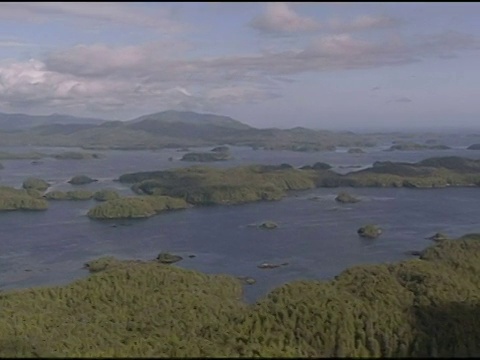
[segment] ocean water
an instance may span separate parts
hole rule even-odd
[[[199,207],[161,214],[149,219],[107,222],[90,220],[85,215],[96,201],[52,201],[47,212],[0,212],[0,289],[6,290],[26,287],[63,284],[89,275],[83,266],[86,261],[105,255],[131,259],[153,260],[162,250],[182,255],[185,259],[173,265],[210,273],[254,277],[257,282],[253,285],[245,285],[245,300],[252,302],[285,282],[306,279],[329,280],[350,266],[398,261],[410,258],[409,251],[423,249],[433,243],[425,238],[439,231],[455,237],[471,232],[480,232],[479,213],[479,188],[447,188],[441,189],[322,188],[291,193],[280,201],[227,206]],[[4,169],[0,170],[0,185],[20,187],[25,178],[31,176],[43,178],[52,184],[51,190],[114,188],[124,194],[131,194],[129,187],[114,180],[126,172],[159,170],[198,164],[179,161],[183,153],[170,149],[158,151],[94,151],[104,155],[101,159],[71,160],[42,159],[40,164],[34,164],[29,160],[3,160]],[[320,161],[330,163],[337,172],[348,172],[384,160],[414,162],[433,156],[461,156],[480,159],[480,151],[466,150],[464,145],[451,150],[385,152],[383,147],[366,149],[366,154],[348,154],[343,148],[333,152],[303,153],[287,151],[267,151],[236,147],[232,148],[233,160],[208,164],[204,165],[227,167],[253,163],[266,164],[288,163],[296,167]],[[367,223],[376,223],[385,231],[378,239],[363,239],[356,234],[357,229]],[[341,204],[333,199],[342,189],[362,199],[358,204]],[[71,176],[85,174],[100,181],[87,185],[73,186],[68,183]],[[4,148],[3,151],[33,151],[59,153],[68,149],[38,148]],[[266,220],[273,220],[280,226],[272,230],[260,229],[251,225]],[[281,263],[288,261],[288,265],[273,269],[258,269],[258,265],[264,262]]]

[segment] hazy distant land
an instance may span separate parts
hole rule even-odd
[[[304,151],[332,151],[337,147],[368,148],[389,141],[396,140],[419,149],[447,148],[442,144],[411,144],[412,134],[400,133],[355,133],[348,131],[337,131],[315,130],[299,127],[288,129],[267,128],[261,129],[250,126],[226,116],[203,114],[193,112],[169,110],[143,116],[127,121],[103,121],[99,119],[88,119],[57,115],[45,116],[34,116],[19,114],[0,114],[0,143],[4,146],[21,146],[25,145],[38,146],[81,147],[88,149],[123,149],[128,150],[174,148],[221,145],[248,146],[257,149]],[[395,145],[399,150],[403,150],[402,145]],[[436,142],[434,137],[431,141]]]

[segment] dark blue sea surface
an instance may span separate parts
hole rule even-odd
[[[88,275],[83,266],[86,261],[106,255],[129,259],[153,260],[162,250],[182,255],[185,259],[174,265],[214,274],[229,274],[237,276],[251,276],[258,281],[253,285],[245,285],[245,299],[252,302],[285,282],[304,279],[330,279],[353,265],[383,263],[412,258],[408,251],[421,250],[433,243],[425,238],[441,231],[455,238],[469,232],[480,232],[479,213],[480,188],[407,189],[357,188],[353,189],[324,188],[291,193],[280,201],[228,206],[198,207],[158,215],[145,220],[95,221],[85,217],[88,210],[97,204],[94,200],[84,201],[51,201],[47,212],[0,212],[0,290],[36,286],[63,284]],[[42,159],[40,164],[32,164],[31,160],[3,160],[4,169],[0,170],[0,184],[19,187],[28,176],[42,177],[53,185],[50,190],[113,188],[124,194],[131,194],[129,187],[114,180],[126,172],[158,170],[199,164],[179,161],[183,152],[171,149],[156,151],[89,151],[105,155],[101,159],[71,160]],[[288,163],[296,167],[321,161],[329,163],[339,172],[353,171],[379,160],[415,162],[429,157],[454,155],[479,159],[480,151],[472,151],[460,146],[451,150],[386,152],[382,147],[366,149],[366,154],[349,154],[345,151],[309,153],[256,150],[232,147],[233,160],[202,165],[226,167],[255,163],[266,164]],[[377,239],[362,239],[355,233],[359,227],[368,223],[378,224],[385,232]],[[100,181],[88,185],[74,186],[67,182],[73,175],[85,174]],[[354,204],[339,204],[334,198],[343,189],[362,200]],[[47,148],[4,148],[3,151],[18,152],[34,151],[56,153],[73,149]],[[272,230],[260,229],[254,225],[266,220],[275,221],[280,226]],[[258,265],[265,262],[289,264],[275,269],[258,269]]]

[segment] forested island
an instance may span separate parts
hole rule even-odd
[[[452,186],[480,186],[480,161],[452,156],[431,158],[415,163],[375,162],[372,167],[342,175],[334,172],[328,164],[322,164],[318,166],[307,166],[297,169],[287,164],[276,165],[254,165],[220,169],[196,166],[171,170],[132,173],[121,175],[118,180],[123,183],[131,183],[133,191],[138,194],[163,195],[181,198],[194,205],[235,204],[263,200],[279,200],[290,190],[304,190],[319,187],[389,187],[434,188]]]
[[[193,205],[241,204],[250,202],[279,200],[292,190],[305,190],[322,187],[389,187],[434,188],[453,186],[480,186],[480,160],[457,157],[437,157],[423,160],[417,163],[391,162],[375,162],[372,167],[343,175],[332,171],[330,165],[322,163],[294,168],[288,164],[272,165],[252,165],[221,169],[199,166],[194,166],[169,170],[130,173],[121,175],[117,181],[129,184],[137,196],[121,197],[115,192],[107,189],[96,191],[82,190],[62,192],[57,190],[46,192],[50,185],[42,179],[29,178],[24,181],[22,190],[4,186],[0,192],[0,210],[46,210],[49,204],[44,200],[88,200],[92,198],[106,202],[90,210],[89,217],[94,218],[127,218],[148,217],[165,210],[172,210]],[[72,184],[85,184],[96,180],[84,175],[78,175],[68,180]],[[337,198],[338,202],[354,202],[358,200],[341,192]]]
[[[120,260],[111,257],[89,262],[92,275],[67,285],[0,292],[0,357],[428,357],[478,357],[480,351],[480,234],[468,234],[457,239],[441,241],[423,251],[420,257],[394,264],[362,265],[345,270],[331,281],[294,281],[275,289],[254,304],[248,305],[241,300],[243,285],[242,280],[226,275],[210,275],[165,264],[156,259],[150,261]]]

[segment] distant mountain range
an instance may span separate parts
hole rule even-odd
[[[256,148],[279,149],[302,151],[332,150],[337,146],[374,146],[377,140],[369,135],[360,135],[349,132],[320,131],[297,127],[290,129],[279,129],[275,128],[261,129],[255,128],[230,117],[211,114],[204,114],[188,111],[179,111],[169,110],[143,116],[127,121],[112,121],[55,114],[47,116],[37,116],[21,114],[10,114],[0,113],[0,143],[4,145],[70,146],[89,148],[136,149],[152,149],[195,146],[205,146],[223,144],[249,146]]]
[[[30,128],[43,125],[62,124],[99,124],[106,121],[106,119],[88,118],[57,114],[45,115],[30,115],[18,113],[0,113],[0,131],[24,130]]]

